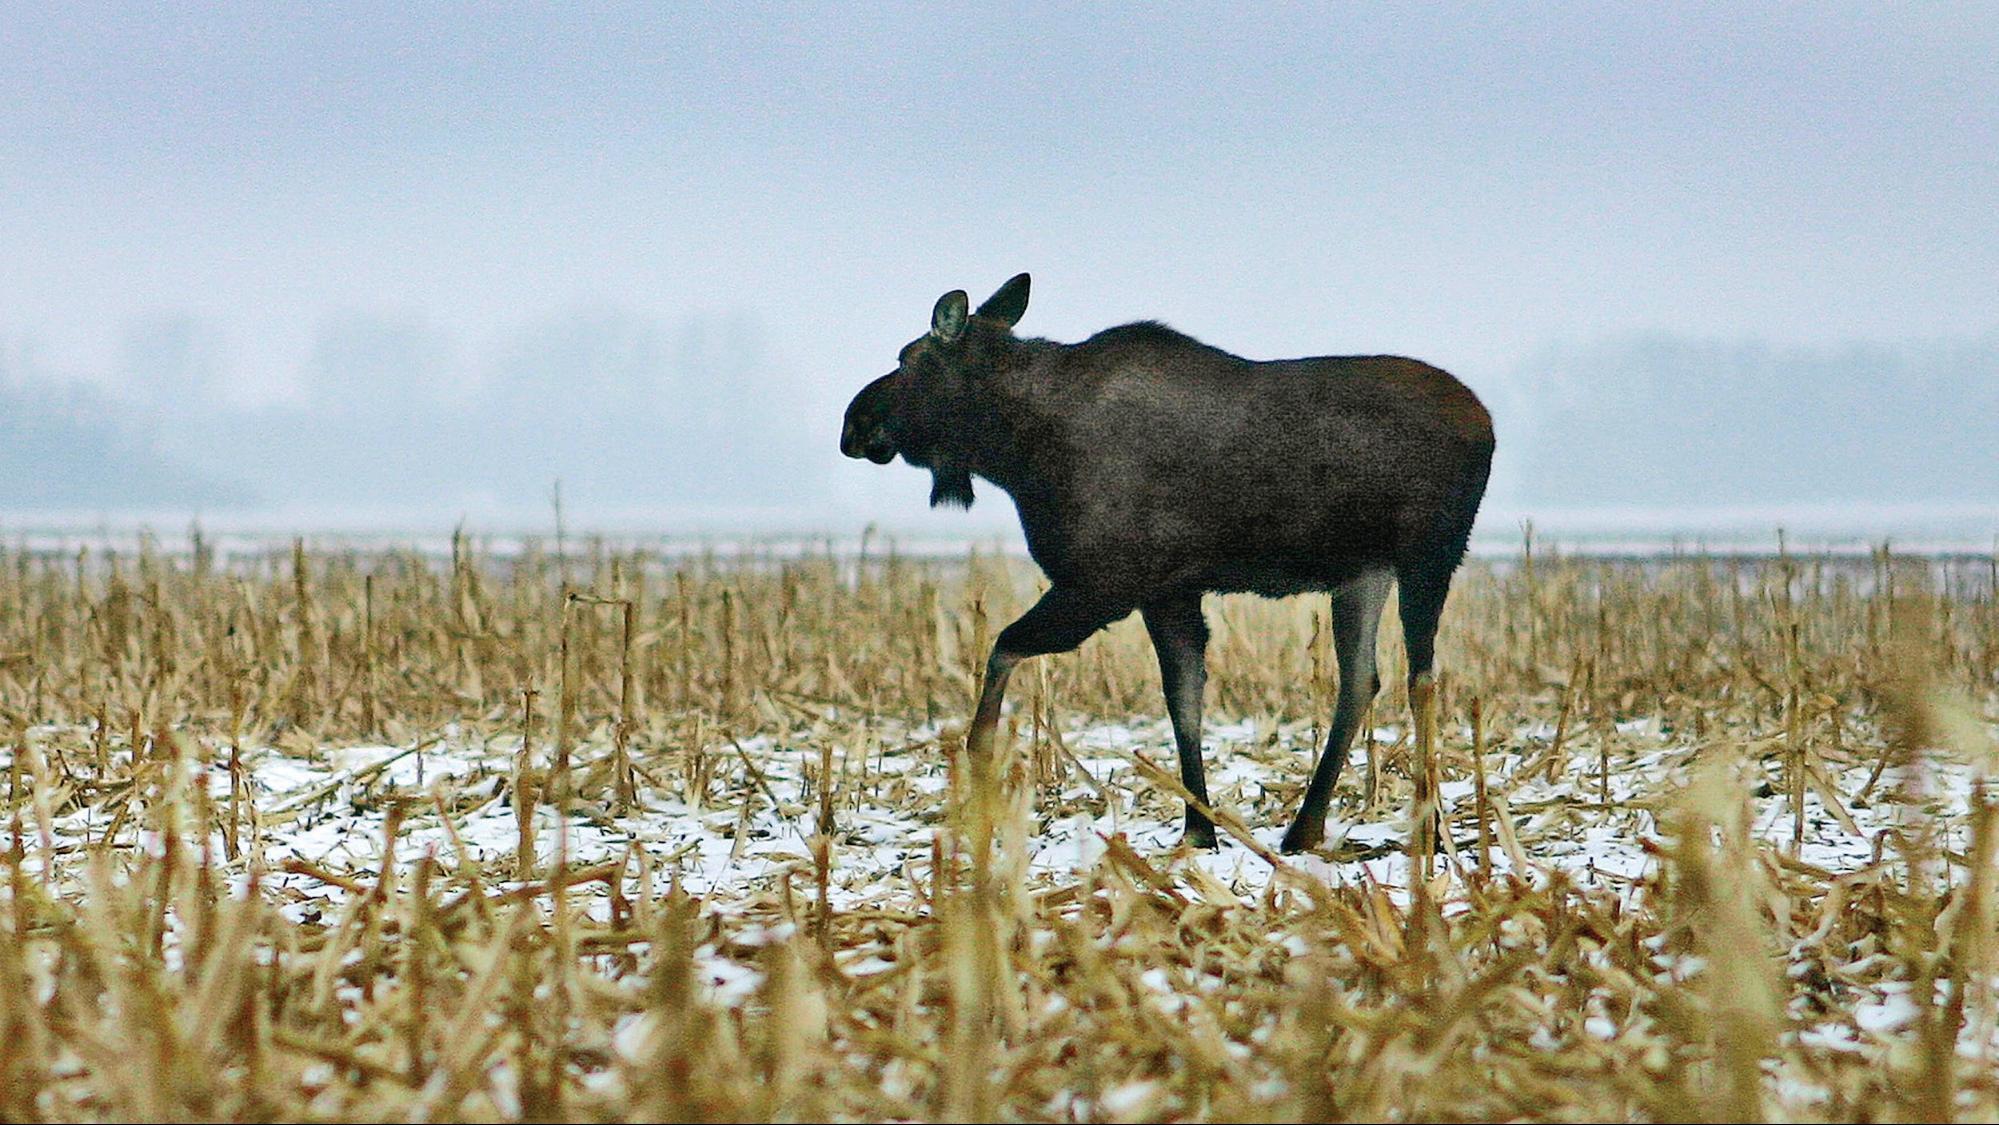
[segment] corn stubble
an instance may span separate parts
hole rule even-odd
[[[1928,765],[1940,751],[1987,765],[1999,648],[1999,608],[1982,562],[1684,557],[1613,564],[1548,556],[1468,567],[1443,628],[1439,784],[1466,783],[1440,834],[1415,833],[1409,886],[1324,878],[1259,844],[1296,804],[1308,756],[1214,810],[1225,835],[1254,855],[1252,887],[1230,887],[1184,857],[1111,835],[1094,864],[1058,875],[1029,872],[1033,826],[1109,800],[1063,742],[1075,718],[1156,713],[1157,672],[1131,621],[1027,674],[1001,761],[964,762],[958,734],[990,634],[1034,595],[1034,572],[1006,558],[927,560],[762,553],[666,558],[591,543],[578,558],[490,552],[458,538],[447,562],[412,553],[293,549],[238,557],[0,557],[0,722],[9,747],[0,912],[0,1119],[1244,1119],[1989,1119],[1994,1116],[1994,807],[1980,785],[1961,824],[1935,818]],[[268,748],[309,762],[329,747],[382,738],[418,756],[450,740],[511,739],[521,748],[502,783],[523,824],[517,855],[484,866],[464,847],[397,857],[404,825],[451,822],[466,796],[452,780],[392,793],[377,857],[345,868],[287,859],[284,870],[337,887],[337,911],[303,921],[268,893],[264,848],[295,822],[300,802],[270,807],[247,782],[244,755]],[[691,897],[641,848],[616,863],[579,866],[527,830],[536,809],[614,817],[668,796],[698,808],[779,799],[764,776],[776,754],[801,755],[816,792],[786,811],[810,827],[809,858],[737,893]],[[1324,724],[1331,664],[1319,602],[1214,601],[1212,714]],[[1580,760],[1595,764],[1565,816],[1586,821],[1627,803],[1657,811],[1656,862],[1631,886],[1606,890],[1537,864],[1507,787]],[[907,866],[907,909],[840,910],[828,899],[852,788],[895,793],[935,828],[927,862]],[[1846,805],[1900,803],[1904,815],[1860,869],[1835,874],[1802,860],[1785,832],[1752,832],[1745,799],[1761,783],[1844,817]],[[1409,824],[1421,777],[1403,741],[1366,746],[1366,783],[1344,786],[1335,816]],[[1611,783],[1634,750],[1615,722],[1650,716],[1693,750],[1687,786],[1615,798]],[[950,767],[943,795],[869,774],[892,719],[919,733],[911,750]],[[1139,801],[1173,820],[1178,786],[1155,746],[1130,754]],[[714,949],[761,970],[747,996],[724,1001],[702,969]],[[1887,1031],[1856,1015],[1863,986],[1903,988],[1912,1012]],[[99,828],[87,843],[58,845],[50,824],[85,808]],[[1865,790],[1839,792],[1828,778],[1869,765]],[[1375,708],[1378,723],[1407,713],[1393,685]],[[1505,777],[1487,768],[1509,751],[1524,764]]]

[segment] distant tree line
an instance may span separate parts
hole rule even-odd
[[[1999,332],[1979,340],[1817,349],[1718,343],[1663,336],[1544,351],[1522,366],[1511,384],[1517,419],[1502,417],[1500,456],[1511,488],[1527,503],[1582,505],[1621,503],[1684,506],[1837,501],[1900,502],[1995,501],[1999,490]]]
[[[14,508],[145,507],[250,503],[385,504],[494,501],[519,507],[545,502],[552,482],[561,480],[566,493],[603,502],[723,508],[757,504],[776,490],[790,499],[813,462],[808,424],[753,319],[742,315],[690,318],[671,333],[635,313],[607,308],[575,310],[531,326],[473,363],[454,363],[447,338],[419,322],[356,314],[323,325],[291,396],[248,406],[232,398],[195,327],[174,321],[148,325],[128,338],[118,397],[0,368],[1,506]]]
[[[644,316],[611,307],[576,309],[534,324],[473,360],[454,354],[450,338],[416,320],[354,314],[323,325],[292,396],[251,406],[234,402],[197,324],[169,319],[129,335],[117,395],[57,381],[0,347],[0,508],[109,510],[261,504],[384,504],[486,502],[523,509],[546,501],[551,481],[594,504],[807,509],[830,496],[836,425],[773,356],[759,325],[745,314],[689,318],[670,330]],[[1666,335],[1544,349],[1486,392],[1500,425],[1493,496],[1515,506],[1630,504],[1681,506],[1830,501],[1989,501],[1999,495],[1999,333],[1965,340],[1820,348],[1713,342]]]

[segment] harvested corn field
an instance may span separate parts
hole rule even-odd
[[[1991,1118],[1999,1113],[1991,774],[1999,661],[1994,558],[1860,555],[1595,559],[1534,554],[1474,561],[1460,576],[1441,635],[1440,754],[1423,764],[1411,749],[1395,629],[1384,629],[1384,690],[1317,854],[1274,853],[1331,715],[1335,674],[1322,599],[1211,599],[1208,757],[1221,849],[1178,849],[1181,802],[1152,654],[1136,619],[1017,674],[998,774],[979,786],[955,758],[989,640],[1037,591],[1033,567],[1000,554],[905,557],[881,546],[754,545],[702,551],[453,540],[449,547],[16,548],[0,560],[0,706],[9,833],[0,867],[0,1116],[9,1119],[1522,1119]],[[1409,831],[1432,792],[1443,831]]]

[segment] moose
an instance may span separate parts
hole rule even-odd
[[[1294,854],[1322,844],[1327,806],[1366,708],[1381,689],[1375,653],[1379,617],[1394,587],[1408,656],[1408,690],[1420,759],[1427,762],[1434,739],[1434,641],[1453,575],[1464,557],[1496,445],[1490,415],[1471,389],[1433,365],[1397,356],[1332,356],[1270,361],[1246,360],[1150,320],[1109,328],[1073,345],[1014,334],[1028,306],[1030,277],[1022,272],[972,311],[965,291],[953,290],[935,302],[928,332],[901,349],[896,369],[862,388],[845,412],[841,451],[883,465],[899,456],[932,474],[931,505],[971,506],[974,476],[1001,488],[1014,499],[1030,555],[1049,579],[1050,589],[996,638],[965,746],[974,763],[989,762],[1009,676],[1024,658],[1069,650],[1137,609],[1156,651],[1182,782],[1189,795],[1182,843],[1214,848],[1200,745],[1208,631],[1200,603],[1205,593],[1251,592],[1268,597],[1328,591],[1340,686],[1334,720],[1281,850]]]

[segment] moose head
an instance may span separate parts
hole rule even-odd
[[[970,472],[955,454],[966,418],[977,416],[972,406],[983,397],[984,385],[1002,365],[1002,355],[1014,341],[1012,330],[1027,310],[1030,276],[1024,272],[1010,279],[973,312],[966,292],[956,289],[940,297],[933,307],[929,331],[901,349],[896,369],[865,386],[846,410],[840,445],[843,454],[885,465],[899,454],[911,465],[931,470],[933,480],[930,504],[969,507],[974,500]]]

